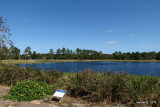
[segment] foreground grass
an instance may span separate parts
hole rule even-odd
[[[46,63],[61,62],[90,62],[94,61],[92,62],[97,61],[106,61],[121,62],[160,62],[160,60],[84,60],[80,59],[79,61],[79,59],[75,60],[69,59],[64,60],[62,59],[63,60],[59,59],[55,60],[57,59],[53,60],[3,60],[2,63],[5,64],[25,64],[40,63]]]
[[[159,104],[160,98],[160,79],[159,77],[147,76],[142,76],[130,75],[123,73],[114,73],[110,72],[104,73],[98,73],[92,72],[88,70],[81,71],[77,73],[63,73],[59,71],[53,71],[55,70],[50,71],[40,70],[41,69],[28,68],[24,69],[13,65],[3,65],[1,66],[0,67],[0,84],[14,85],[18,82],[22,80],[30,80],[34,81],[45,82],[51,85],[55,85],[55,89],[62,89],[67,90],[67,94],[70,96],[75,97],[79,97],[86,100],[93,102],[120,102],[126,104],[135,104],[136,101],[157,101]]]

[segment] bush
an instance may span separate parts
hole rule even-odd
[[[125,85],[126,78],[126,74],[122,74],[106,73],[94,73],[87,70],[83,71],[85,72],[80,72],[75,75],[74,74],[71,78],[70,76],[70,80],[67,85],[67,90],[71,96],[75,96],[75,97],[79,96],[92,101],[112,101],[116,101],[123,100],[123,96],[125,96],[126,90],[126,83]]]
[[[29,101],[38,99],[42,98],[47,95],[52,95],[54,91],[54,87],[47,84],[48,83],[43,82],[29,81],[30,80],[26,81],[18,82],[15,86],[11,87],[9,92],[8,95],[4,96],[5,100],[6,99],[21,101]]]
[[[57,70],[49,70],[49,71],[38,69],[32,68],[30,67],[24,68],[13,65],[0,65],[0,84],[11,85],[15,85],[18,81],[25,80],[30,80],[39,81],[39,82],[43,81],[49,84],[54,84],[59,80],[57,79],[63,76],[63,73]]]
[[[76,74],[70,76],[69,79],[69,81],[67,83],[67,90],[68,94],[74,97],[79,97],[90,100],[90,101],[99,102],[99,101],[116,102],[127,103],[132,104],[136,102],[137,101],[155,101],[159,102],[160,100],[160,77],[144,76],[128,75],[124,73],[114,73],[110,72],[106,73],[97,73],[91,72],[88,70],[84,70],[86,71],[75,73]]]
[[[135,76],[130,75],[129,77],[128,75],[128,81],[126,82],[127,86],[127,90],[130,92],[129,96],[128,96],[130,100],[135,101],[153,101],[157,100],[155,101],[159,102],[160,88],[160,79],[158,77],[146,76]]]

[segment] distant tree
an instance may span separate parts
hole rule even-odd
[[[122,58],[122,60],[129,60],[130,58],[130,53],[128,51],[127,53],[123,53]]]
[[[37,59],[37,55],[36,51],[33,51],[32,58],[33,59]]]
[[[8,58],[9,50],[5,45],[2,49],[3,53],[2,53],[5,59],[7,59]]]
[[[56,58],[62,58],[60,57],[61,53],[61,49],[59,47],[56,51]]]
[[[31,48],[32,47],[27,46],[25,49],[24,54],[25,52],[25,60],[27,57],[31,59],[31,53],[32,55]]]
[[[156,58],[156,60],[160,60],[160,52],[158,52]]]
[[[152,52],[150,52],[151,59],[156,59],[156,52],[154,51]]]
[[[41,54],[39,53],[38,52],[37,57],[40,61],[41,57]]]
[[[54,52],[52,48],[51,48],[49,52],[49,54],[51,57],[52,60],[53,58],[53,56]]]
[[[14,51],[15,59],[19,59],[20,61],[20,49],[19,49],[16,47],[14,47]]]
[[[135,55],[135,60],[140,60],[141,58],[141,54],[138,52],[136,52]]]
[[[134,60],[135,58],[135,53],[133,51],[131,54],[130,60]]]
[[[84,57],[84,54],[82,50],[78,48],[76,48],[76,54],[78,59],[82,58],[81,59]]]
[[[97,53],[99,53],[99,58],[97,59],[102,59],[103,57],[103,52],[101,51]]]
[[[142,59],[147,60],[145,59],[150,59],[147,57],[149,57],[147,52],[143,52],[142,54],[141,52]]]
[[[121,60],[122,58],[122,52],[119,51],[118,53],[117,51],[112,54],[114,58],[114,59]]]
[[[15,52],[13,44],[9,49],[10,60],[11,59],[15,59]]]
[[[3,57],[2,56],[4,52],[2,49],[4,49],[2,48],[7,46],[5,45],[13,45],[13,43],[10,39],[11,34],[10,31],[9,27],[7,26],[5,22],[4,23],[2,17],[0,17],[0,65],[2,62]]]
[[[62,58],[65,59],[66,57],[66,49],[63,47],[61,51],[62,55]]]
[[[66,50],[63,46],[62,50],[61,50],[63,55],[65,55],[66,51]]]
[[[69,59],[71,54],[72,54],[72,51],[67,48],[66,53],[66,58]]]

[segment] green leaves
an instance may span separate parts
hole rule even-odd
[[[11,87],[9,92],[8,95],[7,95],[3,98],[7,99],[21,101],[29,101],[38,99],[42,98],[47,95],[52,95],[54,91],[54,87],[47,84],[48,83],[43,82],[29,81],[30,80],[26,81],[18,82],[15,86]]]

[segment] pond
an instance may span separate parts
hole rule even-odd
[[[101,72],[101,71],[104,72],[110,71],[119,72],[124,71],[132,75],[145,75],[156,76],[160,76],[160,63],[158,62],[116,62],[102,61],[100,62],[65,62],[51,63],[47,63],[29,64],[19,64],[19,66],[24,67],[31,67],[43,69],[47,70],[54,69],[61,70],[59,71],[66,72],[76,72],[81,71],[85,69],[90,69],[94,71]]]

